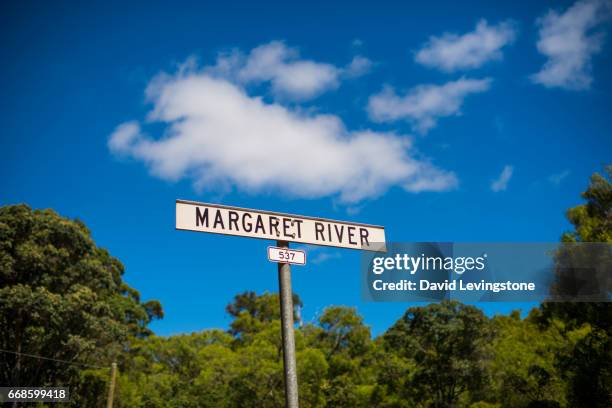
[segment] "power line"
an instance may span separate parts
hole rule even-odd
[[[32,358],[36,358],[46,360],[64,363],[66,364],[75,365],[85,366],[95,368],[103,369],[108,367],[94,365],[90,364],[74,362],[58,359],[41,356],[35,355],[33,354],[23,353],[7,350],[0,349],[0,352],[6,353],[23,356]]]

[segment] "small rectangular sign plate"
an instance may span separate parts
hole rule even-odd
[[[306,255],[304,251],[271,246],[268,246],[268,260],[272,262],[282,263],[286,263],[300,265],[306,265]]]

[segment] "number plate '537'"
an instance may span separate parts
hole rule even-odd
[[[268,257],[269,261],[280,263],[286,263],[300,265],[306,265],[306,255],[304,251],[298,250],[293,250],[285,248],[269,246],[268,249]]]

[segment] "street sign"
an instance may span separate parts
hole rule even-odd
[[[359,223],[340,221],[304,216],[249,209],[215,204],[210,204],[181,200],[176,200],[176,229],[238,236],[271,240],[327,246],[374,251],[386,251],[384,227]]]
[[[306,255],[304,251],[298,250],[293,250],[279,247],[269,246],[268,249],[268,260],[273,262],[282,263],[286,263],[300,265],[306,265]]]
[[[293,305],[290,264],[304,265],[306,261],[305,251],[289,250],[289,242],[374,251],[386,251],[384,227],[372,225],[258,210],[180,200],[176,200],[176,229],[272,240],[277,241],[277,247],[268,246],[268,260],[278,263],[279,286],[285,386],[285,399],[287,408],[298,408],[298,387],[294,332]]]

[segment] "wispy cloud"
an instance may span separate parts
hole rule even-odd
[[[360,55],[356,55],[346,67],[343,72],[346,77],[350,78],[354,78],[362,76],[370,72],[373,66],[372,60]]]
[[[405,119],[410,122],[415,130],[421,133],[425,133],[435,126],[439,118],[461,114],[461,107],[465,98],[470,94],[483,92],[489,89],[492,82],[491,78],[479,79],[462,78],[455,81],[451,81],[441,85],[430,84],[417,86],[403,95],[398,95],[393,88],[387,86],[379,93],[370,97],[368,105],[368,112],[371,119],[377,122],[390,122]]]
[[[553,174],[548,177],[549,182],[557,186],[561,184],[564,179],[568,176],[569,176],[570,172],[569,170],[565,170],[561,172]]]
[[[603,32],[593,32],[604,21],[610,19],[612,7],[612,3],[608,0],[583,0],[575,3],[563,13],[552,10],[538,20],[539,32],[539,39],[537,43],[537,48],[539,52],[547,57],[547,61],[540,71],[530,76],[533,82],[548,87],[557,87],[572,90],[582,90],[590,88],[593,80],[591,72],[591,58],[601,50],[604,38]]]
[[[491,189],[493,192],[497,192],[506,190],[509,182],[512,177],[514,169],[512,165],[505,165],[501,173],[491,184]]]
[[[171,75],[163,74],[153,80],[146,91],[153,108],[145,122],[159,122],[168,126],[159,137],[148,135],[142,122],[132,121],[119,125],[109,138],[108,147],[116,155],[130,157],[144,162],[155,176],[168,180],[191,179],[197,189],[217,190],[233,188],[248,192],[277,192],[289,196],[309,198],[332,196],[348,204],[381,195],[394,185],[411,192],[448,190],[456,187],[458,182],[454,173],[440,169],[416,152],[410,137],[387,132],[377,132],[365,129],[355,131],[347,130],[339,116],[315,113],[264,101],[261,97],[249,95],[233,75],[223,76],[219,65],[198,69],[192,64]]]
[[[307,264],[318,265],[334,259],[339,259],[342,257],[340,252],[336,251],[331,248],[327,248],[319,246],[311,245],[299,245],[294,249],[300,250],[306,252]]]
[[[351,46],[354,48],[358,48],[362,47],[364,43],[363,42],[361,39],[357,38],[356,38],[351,42]]]
[[[363,209],[363,207],[361,206],[350,206],[346,208],[346,211],[348,215],[353,216],[359,214]]]
[[[475,30],[461,35],[454,33],[445,33],[440,36],[432,36],[415,55],[415,61],[426,66],[439,69],[447,72],[478,68],[491,60],[500,60],[502,56],[501,49],[515,40],[516,36],[516,29],[514,24],[508,20],[495,25],[489,25],[486,20],[480,20],[477,24]]]
[[[334,65],[301,58],[299,50],[280,41],[273,41],[252,49],[248,54],[236,49],[219,55],[216,65],[206,68],[209,74],[226,78],[231,78],[233,82],[245,85],[265,83],[269,83],[271,93],[278,99],[300,101],[308,100],[339,87],[342,79],[355,78],[367,74],[372,66],[372,62],[364,56],[357,55],[344,68]]]
[[[257,82],[270,81],[274,95],[296,99],[307,99],[317,96],[327,90],[336,88],[339,84],[340,70],[333,65],[309,60],[299,59],[298,49],[287,47],[284,43],[276,41],[255,48],[250,52],[244,64],[240,69],[238,74],[240,79],[247,82]]]
[[[338,252],[334,252],[327,251],[323,252],[315,253],[313,257],[309,261],[310,263],[315,265],[319,265],[330,260],[337,259],[341,258],[341,254]]]

